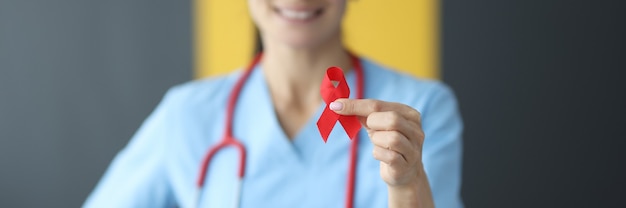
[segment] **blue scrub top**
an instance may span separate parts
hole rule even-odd
[[[242,73],[236,72],[226,76],[190,82],[171,88],[156,109],[147,119],[125,148],[117,155],[103,177],[85,203],[83,207],[189,207],[193,206],[200,164],[208,149],[221,140],[224,132],[227,97]],[[246,174],[243,181],[241,207],[344,207],[350,141],[340,124],[336,125],[327,143],[323,142],[317,129],[316,122],[325,105],[322,101],[315,116],[311,118],[291,142],[284,133],[276,116],[268,87],[261,69],[258,65],[245,84],[236,106],[233,126],[234,136],[242,142],[247,149]],[[436,207],[463,207],[460,195],[462,154],[462,123],[455,97],[450,89],[440,82],[417,79],[388,69],[366,59],[361,59],[364,68],[365,84],[365,98],[376,99],[407,104],[421,112],[423,129],[426,136],[423,147],[423,163],[432,191]],[[202,207],[232,207],[234,201],[239,157],[235,148],[227,148],[218,153],[211,162],[201,201]],[[379,174],[379,162],[372,157],[373,144],[369,140],[366,131],[362,129],[359,134],[360,140],[358,152],[355,199],[355,207],[387,207],[387,187]],[[356,91],[354,70],[346,76],[354,96]]]

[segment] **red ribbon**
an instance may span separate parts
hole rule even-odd
[[[322,81],[320,92],[325,103],[327,104],[317,123],[317,125],[324,142],[326,143],[327,139],[335,125],[336,122],[339,121],[348,135],[350,139],[355,138],[361,126],[360,122],[356,116],[346,116],[337,114],[329,108],[330,103],[340,98],[349,98],[350,90],[344,76],[342,68],[337,67],[331,67],[327,69],[326,75]],[[336,88],[333,82],[334,80],[337,83]]]

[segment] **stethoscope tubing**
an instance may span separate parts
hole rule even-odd
[[[243,144],[232,136],[232,129],[234,110],[236,106],[238,97],[243,86],[256,65],[260,60],[263,54],[259,53],[250,64],[235,85],[229,96],[226,115],[225,130],[222,140],[217,144],[209,149],[202,162],[201,167],[196,186],[196,191],[192,207],[199,207],[204,185],[211,161],[216,153],[222,149],[231,146],[235,147],[239,154],[239,163],[238,176],[233,205],[236,208],[240,207],[243,179],[245,174],[246,154],[246,150]],[[349,208],[353,207],[354,192],[356,173],[356,162],[359,136],[358,135],[351,141],[350,151],[350,155],[346,196],[346,207]],[[363,72],[361,64],[357,57],[350,53],[350,55],[357,78],[357,93],[356,98],[360,99],[363,98],[364,80]]]

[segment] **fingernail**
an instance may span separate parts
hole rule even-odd
[[[343,103],[339,102],[331,102],[329,106],[330,109],[335,111],[339,111],[343,109]]]

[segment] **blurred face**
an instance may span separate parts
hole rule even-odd
[[[249,9],[253,19],[260,31],[264,42],[270,41],[286,45],[297,48],[310,48],[324,43],[340,36],[341,23],[344,13],[346,5],[346,0],[248,0]]]

